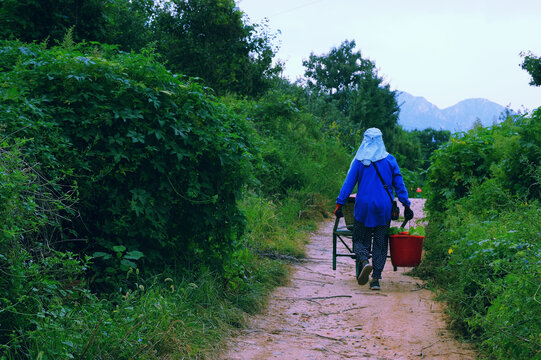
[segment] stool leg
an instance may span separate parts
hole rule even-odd
[[[337,236],[336,231],[337,231],[340,220],[340,218],[338,217],[336,217],[333,229],[333,257],[332,266],[333,270],[336,270],[337,246]]]
[[[337,241],[337,235],[335,234],[333,234],[333,256],[332,269],[335,270],[336,270],[336,265]]]

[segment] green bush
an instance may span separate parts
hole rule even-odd
[[[251,137],[257,150],[251,160],[251,178],[250,190],[260,193],[266,197],[283,199],[291,192],[321,193],[327,198],[335,198],[343,181],[351,159],[340,142],[324,135],[323,127],[318,118],[300,107],[302,103],[296,95],[274,89],[258,100],[245,100],[227,99],[227,103],[242,117],[246,119],[251,126]]]
[[[490,167],[494,160],[493,145],[494,140],[490,129],[476,128],[468,133],[458,133],[451,137],[450,141],[442,146],[434,152],[431,159],[432,163],[428,171],[427,188],[427,207],[432,211],[443,212],[446,208],[446,202],[466,196],[471,186],[488,178],[490,174]]]
[[[0,225],[0,359],[65,359],[69,358],[92,359],[110,359],[153,358],[167,356],[178,358],[199,358],[215,351],[225,333],[242,324],[245,312],[253,313],[261,307],[270,288],[278,284],[286,275],[285,267],[279,262],[258,258],[246,251],[234,252],[224,266],[225,274],[219,278],[204,270],[173,271],[171,276],[163,275],[149,279],[140,278],[138,270],[129,270],[121,288],[117,289],[113,301],[106,301],[89,292],[85,285],[84,275],[88,258],[81,262],[74,254],[59,252],[50,247],[49,238],[44,238],[58,225],[51,205],[58,209],[68,205],[55,198],[47,199],[47,186],[39,182],[40,177],[24,159],[19,149],[25,143],[12,145],[4,142],[0,148],[0,214],[6,218]],[[230,283],[222,286],[224,278]]]
[[[245,122],[215,100],[202,86],[169,72],[155,60],[152,53],[126,54],[106,45],[88,44],[74,45],[66,40],[63,47],[44,48],[15,42],[2,42],[1,47],[0,97],[4,99],[0,112],[7,132],[29,140],[24,153],[38,164],[44,175],[59,185],[77,186],[79,201],[77,209],[79,215],[70,227],[78,238],[86,239],[85,252],[96,255],[100,267],[115,270],[116,264],[109,261],[120,253],[124,267],[132,267],[185,261],[195,258],[219,267],[235,239],[241,235],[244,220],[236,205],[246,178],[249,141],[244,134]],[[104,274],[97,277],[96,281],[103,280]]]
[[[87,260],[81,261],[74,254],[55,250],[55,239],[52,235],[60,229],[60,212],[69,213],[72,202],[69,193],[60,193],[35,170],[36,164],[27,162],[22,153],[25,142],[11,140],[8,135],[0,131],[2,139],[0,146],[0,215],[3,219],[0,225],[0,354],[6,353],[13,357],[27,358],[28,352],[28,334],[36,329],[42,321],[50,320],[52,315],[64,308],[64,303],[81,301],[82,297],[80,291],[84,283],[83,278]]]
[[[467,133],[458,133],[452,136],[450,141],[442,146],[433,153],[431,166],[428,170],[428,191],[427,208],[434,213],[444,211],[446,202],[466,196],[473,185],[479,184],[488,179],[494,178],[506,190],[511,194],[527,199],[541,199],[541,195],[539,182],[535,180],[540,164],[541,150],[541,112],[539,108],[530,115],[511,116],[501,123],[488,128],[476,127]]]
[[[539,136],[539,111],[528,116],[512,117],[490,128],[476,128],[469,132],[460,134],[434,153],[428,175],[430,191],[427,203],[429,227],[424,244],[426,252],[422,263],[415,273],[434,282],[441,290],[441,297],[447,301],[452,323],[464,336],[477,342],[485,355],[492,359],[538,359],[541,346],[541,303],[538,298],[541,275],[541,264],[538,243],[541,232],[539,186],[541,180],[538,154],[541,144]]]
[[[541,165],[541,108],[533,112],[530,116],[522,115],[508,120],[496,128],[495,136],[494,150],[498,159],[491,169],[494,177],[498,178],[501,183],[514,194],[526,198],[532,198],[541,199],[541,187],[540,183],[535,181],[536,173]]]
[[[541,230],[538,219],[541,214],[538,203],[527,205],[517,206],[516,210],[508,210],[497,213],[493,211],[492,217],[462,210],[450,227],[453,231],[437,236],[441,241],[449,246],[445,254],[447,258],[442,259],[434,279],[444,288],[443,298],[448,301],[454,325],[466,335],[480,342],[485,352],[498,359],[529,359],[534,357],[539,346],[539,334],[541,330],[541,321],[538,315],[541,311],[541,305],[535,299],[541,273],[540,253],[536,244]]]
[[[2,352],[9,358],[128,358],[138,353],[142,358],[174,353],[180,357],[197,358],[209,353],[232,326],[240,326],[243,313],[260,310],[270,289],[284,279],[287,272],[282,260],[290,261],[303,256],[306,233],[315,229],[315,220],[328,215],[328,202],[336,196],[350,159],[341,146],[322,135],[317,118],[297,109],[293,98],[272,93],[260,100],[213,99],[199,84],[167,73],[150,54],[124,54],[107,45],[74,45],[65,42],[63,47],[48,48],[5,41],[0,48],[0,97],[5,100],[0,108],[5,133],[26,139],[18,154],[35,164],[51,180],[49,194],[59,194],[78,203],[55,207],[53,247],[42,253],[44,264],[31,263],[36,254],[31,251],[13,251],[1,269],[21,273],[20,267],[33,281],[20,277],[22,285],[3,297],[2,304],[14,311],[2,312]],[[179,280],[156,283],[143,269],[175,262],[179,267],[168,277]],[[27,234],[33,223],[19,224],[12,206],[5,206],[6,215]],[[83,275],[93,275],[86,279],[110,294],[90,294]],[[26,165],[14,159],[12,176],[21,176]],[[21,221],[35,221],[35,206],[28,206]],[[27,238],[29,247],[41,252],[39,237]],[[75,237],[88,241],[82,246],[67,246]],[[80,259],[75,253],[57,250],[74,249],[92,256]],[[15,280],[9,277],[1,277],[3,290]],[[219,276],[212,275],[212,268],[220,268]],[[7,258],[7,245],[0,254]],[[13,231],[5,238],[13,242]]]

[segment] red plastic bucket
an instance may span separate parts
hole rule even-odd
[[[392,265],[396,267],[415,267],[419,265],[421,261],[422,249],[422,243],[425,236],[410,235],[406,233],[401,233],[397,235],[389,235],[389,241]]]

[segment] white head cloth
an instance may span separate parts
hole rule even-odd
[[[354,160],[362,161],[365,166],[367,166],[371,163],[382,159],[388,156],[389,154],[386,150],[382,137],[382,133],[379,129],[375,128],[370,128],[365,131],[363,140],[355,156]]]

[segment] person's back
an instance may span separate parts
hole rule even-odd
[[[379,280],[386,260],[388,243],[387,234],[391,219],[392,199],[393,188],[400,202],[405,206],[405,217],[413,216],[407,191],[396,159],[386,151],[381,131],[375,128],[371,128],[365,131],[363,140],[351,165],[337,200],[336,216],[341,216],[341,208],[357,184],[358,189],[355,202],[354,215],[353,248],[356,255],[356,270],[357,280],[360,285],[365,285],[373,268],[372,280],[370,285],[371,289],[379,289]],[[372,249],[372,260],[373,266],[369,265],[370,249]]]
[[[389,222],[391,213],[391,200],[393,188],[396,189],[397,196],[402,203],[408,203],[408,197],[398,165],[393,155],[389,154],[386,157],[375,162],[370,162],[368,166],[363,164],[360,160],[354,159],[350,168],[350,172],[356,173],[356,177],[348,176],[340,194],[337,199],[337,203],[339,203],[348,196],[348,192],[352,191],[356,183],[359,189],[355,205],[356,219],[368,227],[373,227],[379,225],[384,225]],[[375,167],[376,167],[388,189],[386,189],[377,174]],[[347,180],[354,182],[350,184]]]

